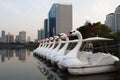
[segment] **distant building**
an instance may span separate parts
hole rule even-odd
[[[19,31],[19,40],[21,43],[25,43],[26,41],[26,32],[25,31],[21,31],[20,33]]]
[[[1,37],[5,37],[5,31],[3,29]]]
[[[14,42],[14,34],[13,36],[10,32],[6,35],[5,36],[5,31],[3,29],[2,34],[0,38],[0,42],[3,43],[9,43]]]
[[[29,35],[27,38],[27,42],[31,42],[31,37]]]
[[[56,8],[58,4],[53,4],[49,12],[48,17],[48,25],[49,29],[48,27],[49,33],[49,37],[52,36],[54,36],[56,33]]]
[[[1,43],[5,43],[6,41],[6,36],[2,37],[0,37],[0,41]]]
[[[45,38],[44,35],[44,29],[40,29],[42,30],[38,30],[38,40],[44,39]]]
[[[0,42],[2,42],[2,37],[0,37]]]
[[[41,30],[38,30],[38,40],[41,40],[42,38],[41,34]]]
[[[106,19],[105,24],[110,27],[113,32],[115,32],[120,31],[120,5],[116,8],[115,13],[111,13],[106,16]]]
[[[45,19],[44,22],[44,30],[45,36],[44,34],[45,38],[49,37],[48,30],[48,19]]]
[[[5,37],[5,31],[3,30],[0,38],[0,42],[3,42],[1,43],[6,42]]]
[[[15,39],[15,42],[20,42],[19,39],[19,35],[17,35]]]
[[[115,13],[111,13],[107,15],[106,18],[105,24],[109,27],[110,27],[113,32],[116,32],[115,21]]]
[[[115,13],[115,23],[116,31],[120,31],[120,5],[116,8]]]
[[[10,33],[8,33],[5,37],[5,42],[10,43],[14,42],[14,35],[13,35]]]
[[[53,4],[53,5],[50,10],[49,12],[48,19],[48,25],[49,29],[48,27],[49,38],[51,36],[53,36],[57,34],[63,33],[67,33],[72,30],[72,4],[66,4],[57,3]]]

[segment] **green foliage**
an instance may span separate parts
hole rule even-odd
[[[87,23],[84,25],[76,29],[81,32],[83,36],[83,38],[93,37],[97,36],[104,37],[108,37],[111,33],[111,29],[107,26],[103,24],[99,23],[101,22],[93,23],[94,24],[87,22],[89,23]]]
[[[115,54],[119,53],[118,52],[118,43],[120,43],[120,31],[116,32],[113,33],[109,27],[104,24],[102,24],[99,22],[93,23],[93,24],[89,22],[86,22],[88,23],[84,23],[86,24],[76,29],[79,31],[80,31],[83,36],[84,40],[86,38],[98,36],[101,37],[109,38],[113,39],[113,41],[109,41],[107,45],[109,46],[113,46],[111,47],[109,47],[109,51]],[[98,43],[97,44],[98,46]]]

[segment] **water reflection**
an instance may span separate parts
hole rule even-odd
[[[17,57],[19,61],[24,62],[26,61],[26,57],[29,56],[30,56],[30,51],[29,51],[25,49],[18,49],[14,50],[8,49],[4,49],[0,50],[0,62],[2,62],[2,63],[6,61],[6,60],[10,60],[15,57]]]
[[[39,65],[38,67],[41,73],[45,76],[47,76],[45,77],[49,80],[120,80],[119,73],[119,72],[110,73],[98,74],[93,75],[79,76],[73,76],[67,73],[67,71],[65,71],[59,70],[59,69],[52,66],[47,66],[48,63],[44,62],[46,61],[41,61],[40,59],[35,56],[34,56]]]
[[[37,67],[40,71],[47,79],[48,80],[67,80],[67,77],[66,77],[68,74],[66,72],[62,71],[59,70],[54,67],[50,66],[48,67],[41,61],[36,58],[36,62],[37,61],[39,65]],[[65,73],[67,74],[62,74]]]
[[[14,49],[16,50],[10,49],[0,49],[0,80],[46,80],[46,79],[39,70],[36,66],[38,65],[35,59],[33,58],[32,53],[31,51],[24,49]]]

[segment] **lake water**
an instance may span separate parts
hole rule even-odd
[[[7,49],[3,49],[1,50],[0,51],[0,80],[120,80],[120,76],[119,78],[120,73],[116,72],[112,73],[100,74],[93,75],[81,76],[72,76],[67,73],[68,72],[62,71],[60,70],[55,68],[55,67],[49,65],[44,61],[43,61],[37,57],[33,56],[33,55],[32,51],[31,51],[24,49],[19,49],[13,50]]]

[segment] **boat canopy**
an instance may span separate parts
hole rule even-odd
[[[92,41],[104,41],[109,40],[113,40],[113,39],[101,37],[94,37],[90,38],[87,38],[83,40],[83,42]]]

